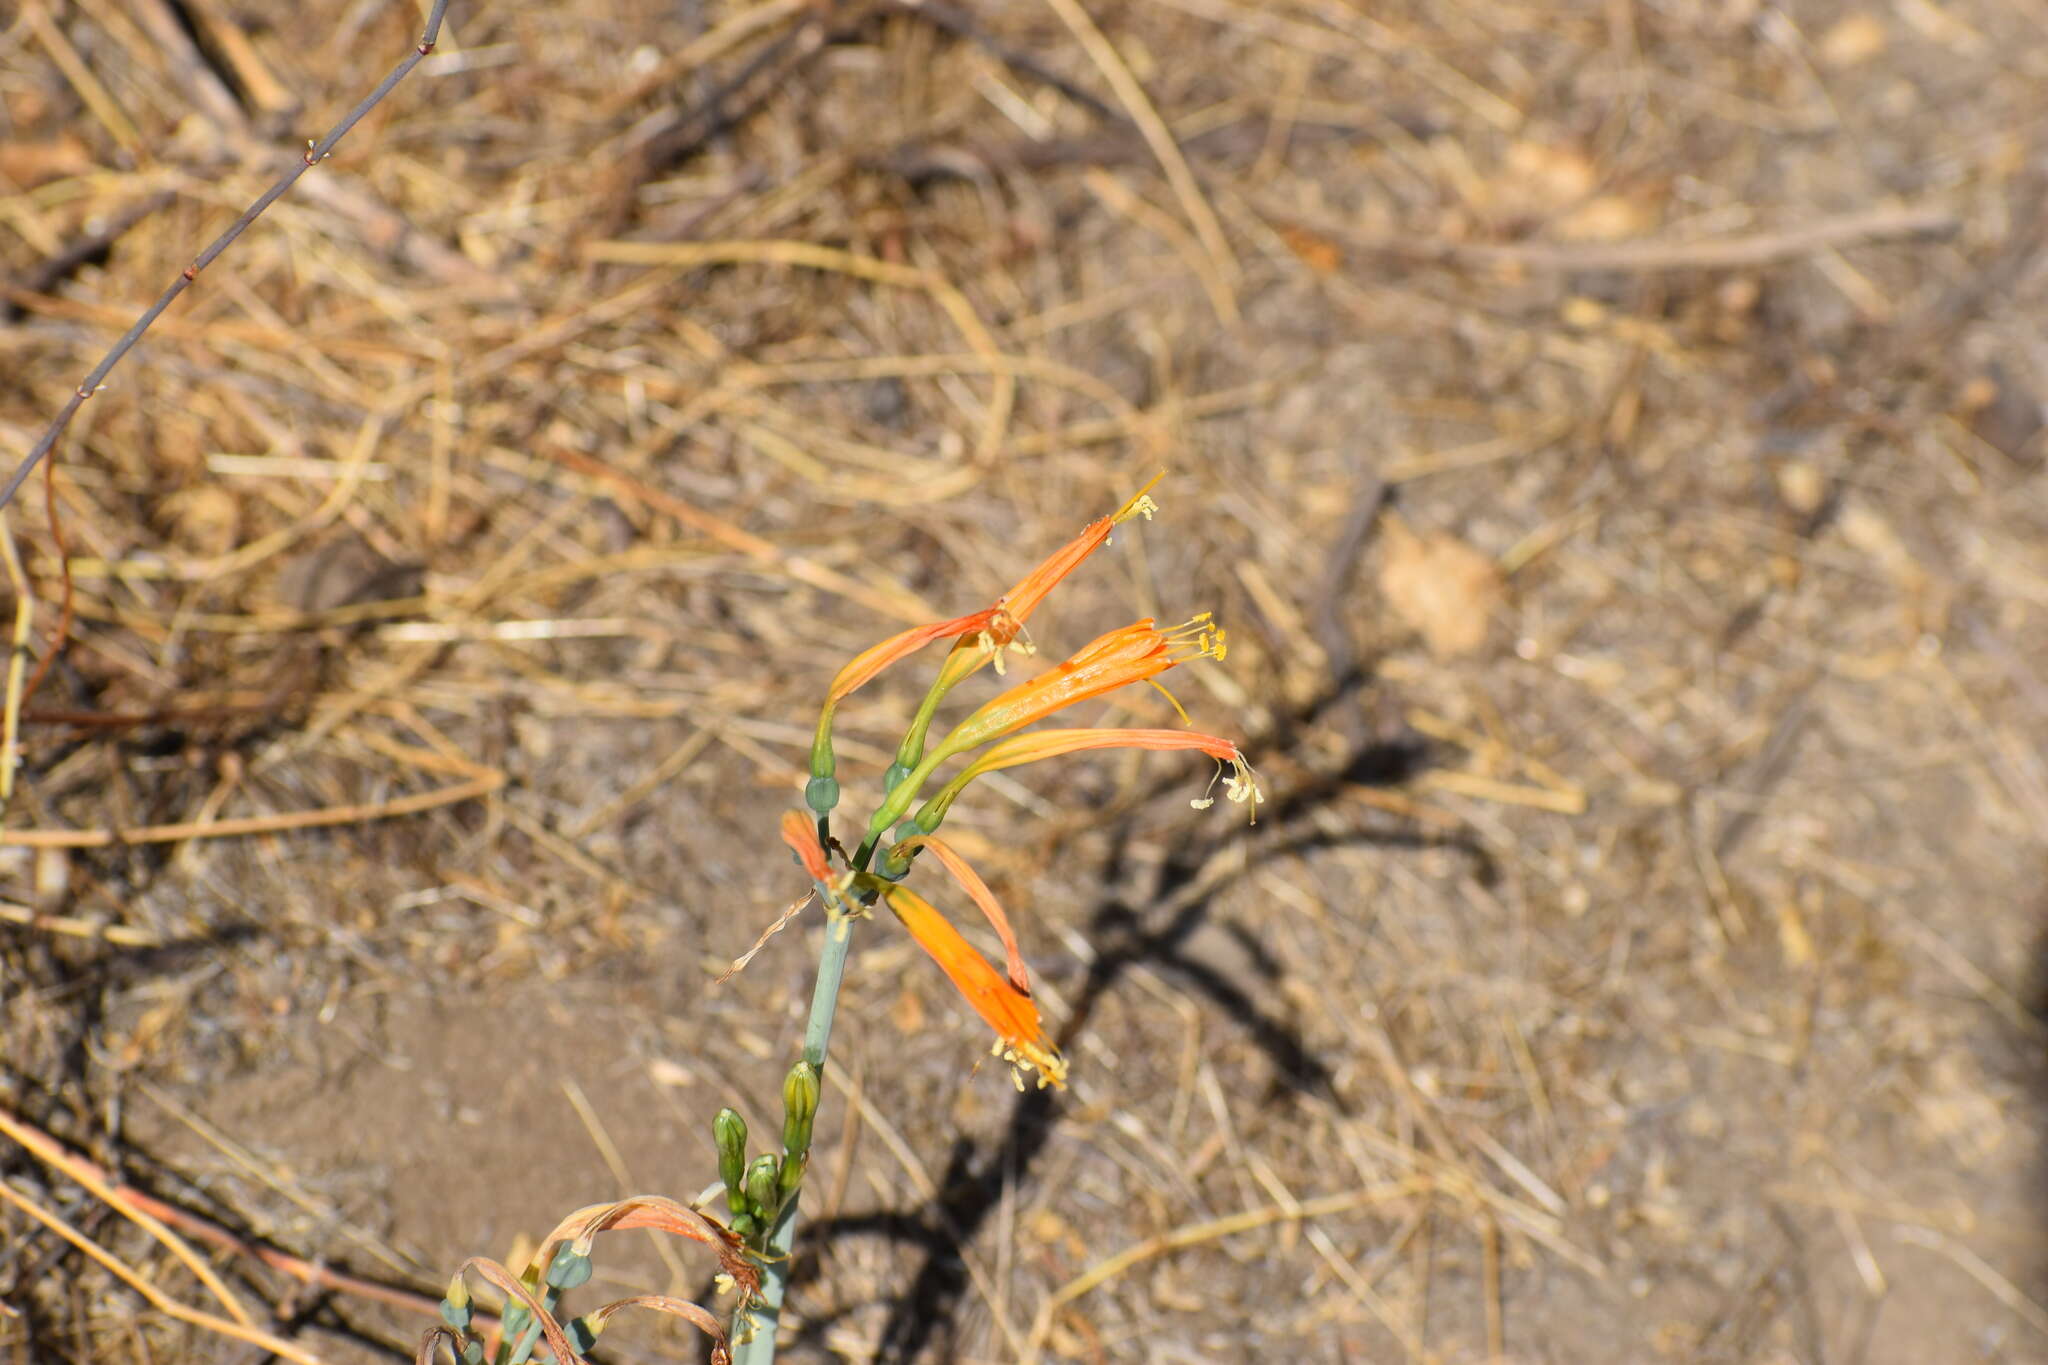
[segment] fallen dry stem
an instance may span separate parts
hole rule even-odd
[[[375,803],[345,805],[305,811],[207,821],[187,821],[118,829],[80,830],[0,830],[0,846],[80,849],[244,836],[360,823],[408,816],[488,795],[505,785],[505,774],[495,771],[439,789]]]
[[[169,1297],[128,1265],[79,1232],[53,1212],[45,1209],[9,1182],[0,1179],[0,1196],[92,1259],[143,1297],[150,1305],[167,1316],[218,1335],[249,1343],[297,1365],[324,1365],[320,1358],[287,1340],[238,1321],[196,1309]]]
[[[277,199],[289,190],[305,172],[330,155],[334,146],[434,48],[449,0],[435,0],[415,50],[399,62],[377,87],[314,144],[218,238],[209,245],[182,271],[81,382],[54,419],[0,489],[0,508],[9,502],[32,470],[53,448],[83,403],[97,392],[104,379],[171,303]],[[54,57],[90,102],[96,89],[107,106],[112,105],[39,4],[30,11]],[[130,124],[126,132],[138,138]],[[120,136],[119,125],[108,123]]]

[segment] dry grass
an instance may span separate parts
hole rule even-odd
[[[811,961],[801,919],[728,986],[708,982],[798,890],[773,843],[826,678],[894,624],[969,609],[1163,465],[1162,520],[1126,535],[1033,624],[1041,643],[1072,644],[1132,613],[1216,607],[1236,647],[1181,694],[1207,728],[1243,731],[1273,795],[1255,831],[1187,810],[1195,769],[1133,755],[990,784],[950,825],[1015,912],[1075,1071],[1070,1095],[1012,1096],[937,976],[880,928],[856,947],[794,1308],[791,1359],[2021,1361],[2043,1358],[2041,919],[2048,905],[2048,499],[2044,479],[2048,22],[2025,4],[1350,5],[1337,0],[456,6],[442,50],[191,291],[80,416],[52,480],[74,588],[71,646],[22,714],[0,910],[6,1114],[63,1144],[0,1150],[0,1341],[22,1360],[236,1359],[219,1326],[326,1361],[369,1359],[427,1324],[363,1280],[431,1296],[467,1254],[501,1255],[581,1203],[709,1181],[709,1115],[774,1093]],[[15,458],[139,306],[411,42],[413,7],[312,2],[286,30],[223,0],[30,3],[0,26],[0,457]],[[0,609],[42,656],[60,613],[60,568],[41,477],[7,514],[35,605]],[[842,713],[842,776],[878,772],[917,696],[907,678]],[[707,1266],[601,1261],[608,1288],[701,1295]],[[618,1359],[687,1347],[617,1328]]]

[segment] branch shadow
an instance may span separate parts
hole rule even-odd
[[[1240,979],[1189,953],[1190,939],[1210,921],[1217,895],[1244,875],[1249,858],[1222,876],[1203,878],[1207,858],[1190,845],[1176,847],[1159,866],[1142,897],[1106,896],[1094,906],[1084,933],[1097,952],[1076,992],[1058,1041],[1064,1049],[1086,1029],[1097,1008],[1136,966],[1148,967],[1186,987],[1230,1018],[1273,1064],[1275,1079],[1266,1103],[1319,1103],[1343,1111],[1330,1066],[1289,1023],[1264,1006],[1261,982]],[[952,1359],[956,1310],[970,1283],[963,1254],[999,1206],[1006,1186],[1028,1174],[1047,1147],[1059,1113],[1056,1090],[1031,1090],[1016,1096],[1001,1139],[984,1153],[970,1138],[956,1141],[932,1200],[920,1208],[847,1215],[812,1223],[806,1238],[819,1250],[841,1239],[879,1238],[918,1249],[923,1258],[905,1291],[894,1300],[881,1334],[877,1360],[906,1365],[921,1358]],[[1240,837],[1257,842],[1260,859],[1353,843],[1396,850],[1453,849],[1470,859],[1476,878],[1494,880],[1488,852],[1464,833],[1440,836],[1409,830],[1324,830],[1306,818],[1358,782],[1392,786],[1408,781],[1429,764],[1429,747],[1417,738],[1404,736],[1363,741],[1339,765],[1273,801],[1260,828]],[[1095,880],[1105,885],[1121,885],[1139,822],[1135,810],[1117,818]],[[1274,980],[1281,970],[1264,947],[1241,930],[1223,926],[1239,936],[1253,975]],[[1341,680],[1282,729],[1299,729],[1356,687]],[[798,1287],[816,1276],[821,1257],[811,1255],[795,1273]],[[822,1325],[806,1321],[796,1340],[820,1346]]]

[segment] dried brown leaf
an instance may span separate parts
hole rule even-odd
[[[1498,567],[1491,558],[1445,532],[1418,536],[1397,519],[1388,519],[1385,558],[1380,574],[1380,588],[1390,608],[1403,622],[1420,632],[1433,655],[1451,657],[1474,652],[1485,643],[1491,613],[1502,601],[1503,587]]]

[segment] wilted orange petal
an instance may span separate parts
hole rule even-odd
[[[815,817],[802,811],[790,810],[782,817],[780,829],[782,839],[797,855],[807,872],[815,882],[828,883],[833,879],[826,855],[818,840],[815,827]]]
[[[1063,1086],[1067,1069],[1064,1059],[1044,1034],[1036,1005],[991,966],[938,911],[908,887],[890,885],[885,893],[888,904],[916,941],[942,968],[966,1002],[997,1032],[1001,1054],[1016,1064],[1034,1067],[1042,1085]]]
[[[897,857],[915,848],[927,848],[954,878],[982,912],[1003,943],[1009,980],[1018,991],[1028,996],[1030,992],[1029,974],[1018,941],[1002,907],[985,883],[957,850],[935,836],[922,834],[898,844],[893,852]]]

